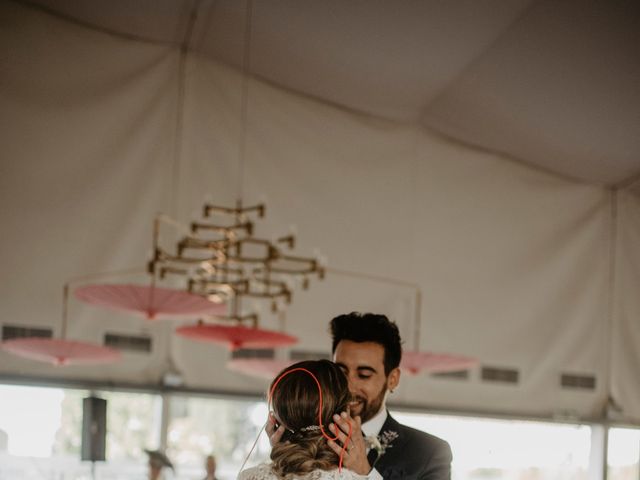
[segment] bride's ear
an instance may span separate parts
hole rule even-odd
[[[399,383],[400,379],[401,372],[400,368],[395,368],[390,372],[388,376],[387,387],[389,391],[393,392],[397,387]]]

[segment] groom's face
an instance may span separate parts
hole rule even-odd
[[[334,361],[344,372],[348,379],[350,392],[353,396],[354,400],[350,407],[351,416],[360,416],[363,423],[370,420],[380,409],[383,405],[390,378],[395,375],[393,370],[387,378],[384,369],[384,347],[378,343],[370,342],[355,342],[347,340],[341,340],[336,347],[334,354]],[[391,381],[397,382],[392,377]]]

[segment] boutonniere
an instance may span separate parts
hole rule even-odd
[[[373,436],[365,437],[365,441],[368,447],[376,451],[377,453],[376,461],[384,454],[387,449],[392,447],[393,441],[399,437],[398,433],[394,431],[385,431],[377,436]]]

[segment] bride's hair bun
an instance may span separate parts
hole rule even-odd
[[[281,441],[272,448],[271,456],[273,472],[286,480],[294,475],[302,475],[317,469],[330,470],[338,466],[339,457],[329,446],[320,429],[308,428],[318,424],[318,412],[320,400],[317,384],[312,376],[302,371],[296,371],[282,377],[272,394],[271,401],[276,416],[282,423],[286,429]],[[350,397],[347,379],[338,366],[327,360],[299,362],[283,370],[272,383],[271,390],[275,381],[288,371],[297,368],[303,368],[314,374],[320,384],[323,402],[321,415],[325,433],[332,435],[328,428],[334,413],[339,413],[346,410]]]

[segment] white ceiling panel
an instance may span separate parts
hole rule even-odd
[[[252,73],[284,88],[355,111],[401,122],[420,122],[462,144],[477,146],[580,181],[609,185],[625,181],[640,171],[640,3],[632,1],[553,0],[361,1],[265,0],[253,2],[250,63]],[[199,54],[237,66],[242,65],[246,1],[229,0],[117,0],[106,2],[95,0],[36,0],[28,3],[91,27],[135,39],[179,45],[189,36],[189,48]],[[190,32],[190,13],[194,21]]]
[[[138,39],[164,43],[171,43],[178,44],[182,42],[187,30],[189,14],[197,0],[110,0],[106,1],[96,0],[31,0],[27,3],[40,6],[42,9],[79,22],[91,27]]]
[[[483,55],[426,110],[424,120],[426,124],[459,141],[506,153],[511,156],[546,169],[586,181],[615,185],[640,171],[640,8],[631,8],[630,2],[589,2],[577,1],[538,1]]]
[[[487,1],[464,0],[454,2],[432,1],[412,1],[392,4],[384,1],[350,2],[335,0],[319,2],[311,0],[274,0],[254,3],[253,12],[251,67],[253,73],[287,88],[353,109],[380,116],[405,121],[417,120],[423,107],[454,79],[472,60],[491,44],[528,4],[531,0]],[[241,65],[244,21],[244,2],[227,0],[216,2],[205,16],[208,22],[198,38],[196,48],[206,54],[234,65]]]

